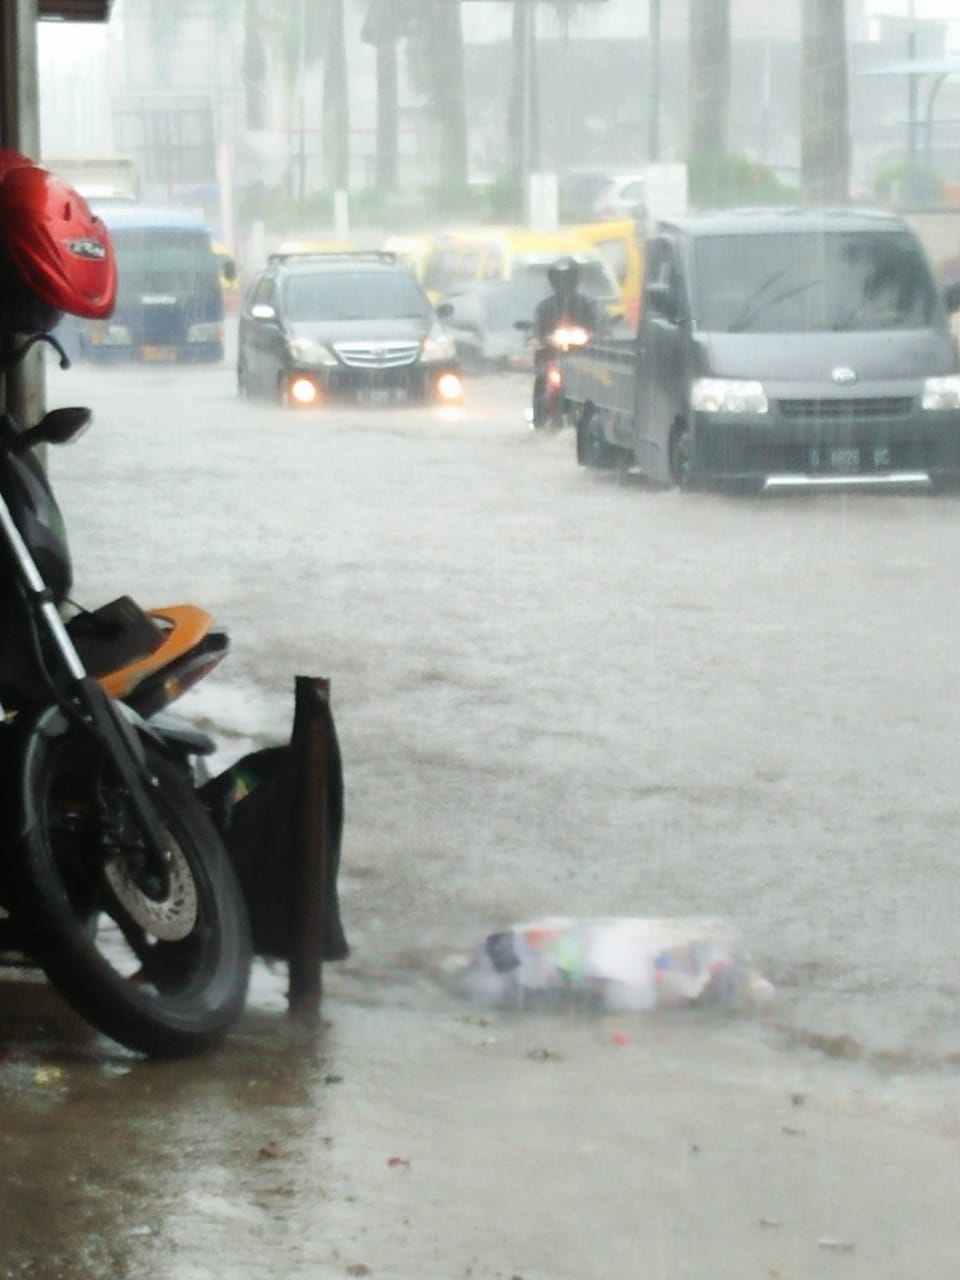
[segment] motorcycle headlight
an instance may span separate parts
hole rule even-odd
[[[696,412],[738,415],[753,414],[767,414],[769,406],[762,384],[755,380],[746,380],[703,378],[694,380],[691,390],[691,408]]]
[[[307,338],[293,338],[288,341],[289,353],[293,359],[302,364],[312,366],[334,367],[339,363],[331,350],[323,344]]]
[[[192,343],[216,342],[222,340],[222,327],[217,321],[210,323],[196,323],[189,326],[187,334],[187,342]]]
[[[944,376],[927,378],[924,383],[922,406],[923,410],[951,410],[960,409],[960,375],[950,375]]]
[[[421,358],[424,363],[428,363],[452,359],[455,355],[455,344],[451,335],[440,328],[436,328],[423,340]]]
[[[550,342],[559,347],[566,348],[585,345],[589,339],[589,335],[586,329],[580,326],[559,326],[550,335]]]

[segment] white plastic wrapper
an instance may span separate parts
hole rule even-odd
[[[512,925],[489,935],[475,951],[451,965],[448,975],[460,993],[500,1007],[515,1008],[574,1005],[601,1010],[643,1012],[663,1008],[697,1005],[748,1007],[771,1000],[774,988],[759,972],[735,932],[721,920],[705,919],[551,917]]]

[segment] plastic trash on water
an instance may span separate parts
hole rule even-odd
[[[571,1006],[607,1011],[644,1012],[662,1008],[718,1005],[746,1008],[770,1001],[774,987],[762,976],[734,930],[722,920],[708,919],[550,917],[516,924],[490,934],[474,951],[451,962],[446,973],[457,993],[495,1006],[509,1008],[544,1008]]]

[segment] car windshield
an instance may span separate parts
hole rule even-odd
[[[314,271],[290,275],[284,282],[281,289],[284,314],[291,322],[347,320],[351,319],[428,318],[430,310],[429,303],[408,271]]]
[[[706,332],[798,333],[849,330],[862,331],[918,328],[930,323],[937,305],[934,285],[918,244],[907,232],[860,232],[724,235],[699,237],[695,246],[697,286],[695,304],[699,327]]]

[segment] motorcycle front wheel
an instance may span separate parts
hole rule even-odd
[[[235,1022],[244,1007],[251,963],[250,930],[242,894],[220,837],[196,796],[186,772],[151,745],[145,749],[156,812],[168,838],[165,865],[159,873],[147,853],[128,794],[112,763],[81,730],[63,725],[60,732],[36,734],[27,754],[23,781],[28,819],[13,866],[16,917],[25,948],[66,1000],[95,1027],[128,1048],[151,1057],[182,1057],[214,1046]]]

